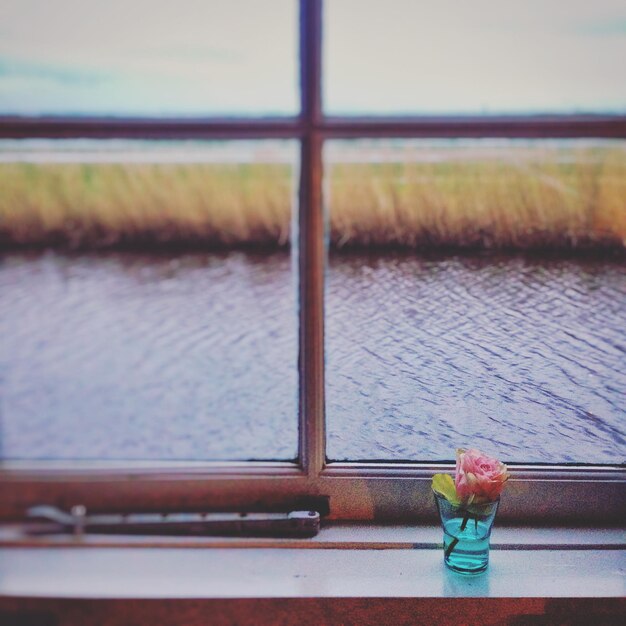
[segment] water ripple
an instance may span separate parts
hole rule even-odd
[[[221,255],[151,256],[118,254],[70,257],[58,255],[6,255],[0,262],[0,374],[0,457],[36,459],[293,459],[297,448],[297,340],[294,293],[289,256],[233,253]]]
[[[0,262],[0,441],[5,458],[293,459],[297,440],[296,311],[289,256],[234,253],[219,255],[150,256],[113,254],[96,256],[6,255]],[[508,461],[619,463],[625,458],[626,370],[626,268],[618,263],[495,257],[422,258],[387,254],[332,256],[327,285],[327,413],[331,459],[449,460],[457,446],[481,446]]]
[[[406,255],[335,256],[331,260],[327,292],[327,404],[330,458],[337,459],[391,459],[404,460],[449,459],[457,446],[481,445],[508,461],[550,462],[621,463],[626,456],[623,419],[626,412],[626,364],[624,342],[626,323],[626,268],[618,263],[495,257],[425,259]],[[360,389],[367,389],[369,402],[363,403]]]

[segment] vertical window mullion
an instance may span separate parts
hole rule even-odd
[[[299,371],[300,379],[299,428],[299,458],[304,470],[310,478],[316,477],[322,469],[325,461],[324,384],[324,333],[323,306],[324,284],[324,225],[322,195],[322,138],[319,128],[321,117],[321,56],[322,34],[322,0],[300,0],[300,42],[301,150],[298,216],[299,222],[298,246],[299,262]]]

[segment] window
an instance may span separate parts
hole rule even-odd
[[[297,456],[297,338],[296,297],[289,254],[285,249],[289,236],[297,148],[292,141],[191,142],[33,140],[0,144],[0,154],[12,162],[0,164],[7,240],[26,244],[47,241],[82,247],[83,253],[9,254],[2,272],[3,411],[3,445],[5,457],[20,460],[147,460],[294,460]],[[95,254],[88,249],[130,239],[134,241],[125,252]],[[155,252],[155,244],[169,245],[179,250]],[[143,253],[131,249],[143,241]],[[230,250],[230,242],[238,242],[239,249]],[[265,251],[264,242],[278,242]],[[215,252],[206,253],[207,241]]]
[[[243,114],[256,116],[293,115],[297,110],[295,37],[296,5],[290,0],[270,0],[264,7],[242,0],[182,1],[176,4],[148,0],[114,1],[104,4],[62,0],[52,3],[35,0],[8,0],[0,9],[3,31],[0,43],[0,71],[3,81],[0,109],[3,114],[83,116],[136,116],[163,118]],[[264,35],[270,29],[275,34],[269,39]]]
[[[626,189],[622,173],[626,160],[625,144],[621,141],[580,139],[511,139],[397,140],[327,141],[325,155],[331,245],[326,284],[326,385],[327,457],[332,460],[413,461],[448,458],[455,446],[487,448],[507,462],[612,464],[621,462],[623,455],[622,423],[626,393],[621,346],[626,317],[623,264],[600,255],[580,253],[596,246],[620,246],[626,224],[616,209]],[[575,254],[549,256],[542,249],[574,249]]]
[[[623,10],[617,0],[606,0],[590,5],[585,3],[531,0],[518,4],[481,0],[462,6],[452,0],[443,0],[430,7],[424,2],[401,0],[386,4],[353,0],[336,0],[325,5],[325,71],[324,80],[325,110],[332,115],[380,114],[492,115],[541,113],[624,113],[624,86],[616,78],[620,73],[619,59],[624,55]]]
[[[195,456],[187,450],[164,457],[94,459],[68,462],[62,455],[55,460],[3,458],[0,488],[0,514],[19,517],[28,505],[49,501],[64,506],[82,502],[89,508],[230,508],[239,507],[282,508],[306,498],[329,498],[332,517],[348,519],[412,520],[434,516],[430,492],[430,476],[451,462],[430,440],[417,455],[404,453],[363,458],[350,433],[335,426],[336,405],[351,401],[352,390],[344,385],[334,346],[341,331],[331,313],[341,297],[334,288],[342,280],[331,256],[326,295],[324,290],[326,246],[323,188],[329,193],[331,223],[339,190],[323,172],[340,169],[341,159],[331,161],[341,150],[363,152],[355,141],[379,140],[372,150],[384,153],[392,149],[419,153],[427,139],[441,150],[465,150],[468,145],[492,152],[508,141],[575,141],[614,142],[621,151],[626,134],[625,95],[615,86],[607,101],[581,100],[579,88],[567,94],[568,102],[540,99],[516,109],[517,97],[495,101],[486,112],[469,99],[457,110],[441,109],[434,99],[415,115],[413,93],[397,107],[387,107],[381,99],[367,100],[368,93],[393,89],[390,83],[370,89],[362,75],[355,75],[354,101],[343,87],[342,47],[354,10],[348,2],[326,3],[324,20],[321,0],[300,0],[300,105],[296,117],[286,78],[280,91],[268,94],[251,84],[250,99],[261,106],[246,118],[236,104],[226,100],[219,106],[207,105],[209,91],[197,84],[198,73],[172,79],[180,91],[153,77],[152,67],[130,65],[140,94],[124,90],[122,77],[118,100],[83,100],[84,108],[65,109],[65,99],[52,99],[50,106],[35,110],[20,96],[21,82],[38,73],[33,65],[4,61],[2,74],[12,89],[1,102],[0,136],[13,141],[67,140],[220,141],[291,141],[299,144],[299,174],[296,228],[293,237],[298,280],[298,459],[289,461],[290,451],[273,450],[265,457],[256,453],[226,453],[227,458]],[[524,456],[523,452],[513,460],[514,479],[500,516],[511,520],[616,521],[625,477],[620,461],[613,452],[583,459],[561,456],[547,462],[545,454]],[[267,50],[247,69],[254,73],[260,62],[260,81],[269,80],[274,52]],[[584,15],[582,28],[611,30],[620,21],[588,24]],[[366,417],[370,421],[395,393],[392,387]],[[322,67],[322,22],[330,32],[325,63]],[[387,15],[412,11],[414,4],[398,2]],[[156,107],[146,112],[136,104],[151,93]],[[426,267],[420,267],[424,288],[437,283]],[[423,353],[405,365],[411,369],[429,365]],[[193,312],[201,326],[205,302],[200,298]],[[397,113],[396,117],[356,117],[352,113]],[[530,167],[536,180],[536,161],[521,159],[521,171]],[[239,76],[222,75],[225,94]],[[612,346],[612,363],[619,367],[620,344]],[[596,59],[614,79],[607,55]],[[369,313],[363,308],[344,322],[350,324]],[[502,13],[492,14],[495,30],[502,28]],[[466,410],[460,394],[450,410]],[[499,68],[486,68],[485,86]],[[401,173],[403,177],[421,175],[410,166]],[[408,303],[409,315],[419,315],[418,304]],[[591,76],[582,66],[573,81]],[[246,272],[245,257],[231,271]],[[425,431],[409,442],[425,441],[431,435]],[[326,108],[322,106],[322,83],[328,90]],[[135,9],[143,16],[147,7],[138,2]],[[184,50],[195,58],[188,67],[196,69],[196,52]],[[483,3],[487,16],[495,3]],[[324,299],[331,320],[325,324]],[[275,32],[269,23],[258,32]],[[612,384],[624,385],[618,372]],[[396,412],[403,420],[407,414],[402,407]],[[179,415],[180,407],[173,406],[170,415]],[[253,402],[242,410],[255,413]],[[109,61],[120,71],[120,59]],[[382,201],[401,193],[394,189]],[[121,346],[127,339],[121,335],[115,339]],[[288,13],[296,3],[283,3]],[[381,369],[377,375],[384,378],[389,370]],[[189,367],[202,367],[202,359]],[[522,28],[516,37],[528,36]],[[468,403],[480,402],[468,395]]]

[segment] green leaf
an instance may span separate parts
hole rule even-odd
[[[446,498],[451,504],[456,505],[460,504],[459,498],[457,497],[455,485],[451,475],[447,474],[434,474],[432,482],[432,487],[433,491]]]

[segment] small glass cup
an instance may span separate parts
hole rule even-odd
[[[489,562],[489,545],[491,531],[499,503],[499,499],[493,502],[466,506],[455,506],[440,494],[433,492],[441,520],[444,536],[443,544],[444,552],[444,561],[447,567],[458,573],[467,574],[479,573],[486,570]]]

